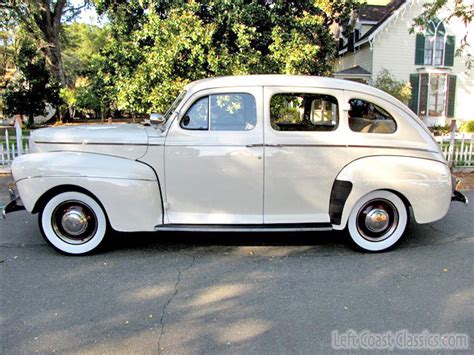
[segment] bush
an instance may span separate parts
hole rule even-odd
[[[410,83],[398,80],[386,69],[382,69],[377,76],[373,86],[384,91],[393,96],[401,101],[406,104],[410,100],[411,96],[411,87]]]
[[[470,120],[468,121],[464,121],[461,125],[460,130],[461,132],[470,133],[474,133],[474,120]]]
[[[447,125],[441,126],[443,125],[437,125],[439,126],[434,126],[428,127],[429,129],[433,134],[433,135],[437,136],[449,134],[450,132],[449,126]]]

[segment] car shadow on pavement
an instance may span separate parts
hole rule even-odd
[[[300,251],[302,247],[314,249],[350,249],[350,245],[347,234],[342,231],[332,231],[328,232],[262,232],[258,233],[232,232],[166,232],[144,233],[113,233],[110,237],[104,249],[105,252],[109,252],[130,249],[139,249],[143,251],[149,250],[178,251],[192,251],[196,249],[212,251],[212,249],[220,249],[229,250],[235,248],[282,247],[295,247]]]

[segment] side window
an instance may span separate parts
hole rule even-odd
[[[211,121],[210,129],[213,131],[243,131],[252,130],[256,124],[256,105],[254,97],[252,95],[239,93],[240,94],[225,94],[211,95],[210,115]]]
[[[349,102],[350,106],[349,117],[349,126],[352,131],[364,133],[375,133],[388,134],[396,132],[397,127],[396,123],[392,116],[385,110],[379,106],[367,101],[360,99],[351,99]]]
[[[196,101],[188,110],[180,122],[180,126],[185,129],[192,130],[208,130],[208,121],[209,101],[208,97],[203,97]]]
[[[249,94],[239,93],[233,94],[217,94],[204,97],[196,101],[187,112],[181,121],[180,126],[185,129],[194,130],[229,131],[245,131],[253,129],[256,124],[256,103],[254,97]]]
[[[337,128],[339,118],[338,103],[335,97],[327,95],[307,93],[283,93],[272,96],[270,103],[270,122],[273,129],[279,131],[331,131]]]

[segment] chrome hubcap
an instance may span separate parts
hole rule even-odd
[[[61,224],[64,229],[67,233],[71,235],[76,236],[80,235],[85,232],[88,226],[87,216],[85,214],[82,209],[80,209],[77,207],[71,207],[63,216],[61,220]]]
[[[390,237],[398,227],[399,215],[397,210],[393,203],[384,199],[376,199],[365,203],[359,211],[357,219],[357,228],[361,236],[365,239],[372,242],[380,242]]]
[[[384,230],[388,226],[389,222],[389,217],[388,212],[384,210],[379,208],[377,208],[370,210],[367,214],[365,220],[365,224],[368,229],[373,232],[380,232]]]
[[[86,243],[93,238],[97,230],[97,218],[91,207],[80,201],[66,201],[57,206],[52,215],[51,220],[52,226],[57,236],[66,243],[77,245]]]

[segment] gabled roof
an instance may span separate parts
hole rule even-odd
[[[386,6],[378,5],[362,5],[358,11],[358,16],[359,20],[365,22],[363,21],[378,22],[384,15],[386,10]]]
[[[361,15],[368,19],[369,17],[374,18],[379,18],[375,25],[374,25],[361,37],[357,41],[353,46],[359,46],[372,39],[374,35],[384,27],[389,21],[393,17],[400,12],[401,7],[411,1],[409,0],[393,0],[385,6],[375,6],[380,8],[376,10],[372,8],[365,10],[364,9],[368,5],[362,7],[359,11],[359,20]],[[348,47],[348,43],[338,52],[341,54],[345,53]]]
[[[357,66],[339,71],[333,74],[338,75],[344,74],[347,75],[371,75],[371,73],[358,65]]]
[[[383,8],[385,8],[385,12],[383,15],[374,26],[361,37],[358,41],[358,42],[362,42],[363,40],[368,38],[392,16],[402,5],[406,3],[406,0],[393,0],[388,4]]]

